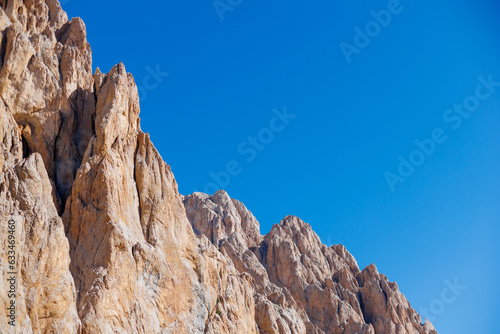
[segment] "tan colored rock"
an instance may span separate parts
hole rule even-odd
[[[426,333],[437,334],[431,323],[427,321],[422,327],[420,315],[412,309],[409,303],[399,290],[398,285],[394,282],[389,282],[386,276],[378,273],[376,266],[372,264],[363,270],[358,276],[358,280],[360,283],[360,289],[361,299],[364,306],[364,311],[366,319],[373,325],[377,333],[400,334]]]
[[[252,291],[248,279],[243,276],[209,243],[211,251],[196,246],[203,241],[196,238],[186,216],[177,185],[168,165],[163,161],[146,134],[140,132],[138,92],[133,79],[121,63],[105,75],[97,71],[95,76],[97,101],[95,119],[95,133],[90,142],[75,180],[63,217],[67,227],[72,261],[71,269],[79,295],[78,311],[81,318],[84,333],[106,333],[110,330],[131,333],[154,333],[163,331],[179,333],[198,333],[223,328],[229,332],[240,321],[238,328],[248,328],[248,332],[254,332]]]
[[[223,189],[212,196],[200,193],[195,193],[184,198],[187,215],[192,224],[195,231],[207,236],[214,244],[219,246],[220,251],[229,257],[240,272],[249,274],[253,279],[255,290],[255,320],[259,329],[260,333],[306,333],[308,320],[306,316],[295,309],[296,305],[290,293],[286,290],[277,286],[270,281],[266,268],[259,261],[257,256],[251,249],[257,250],[264,237],[260,236],[259,224],[251,212],[240,202],[231,198]]]
[[[0,179],[0,254],[0,328],[2,333],[77,333],[81,325],[76,310],[76,293],[69,267],[69,248],[62,221],[58,214],[53,202],[53,189],[40,155],[35,153],[23,160],[22,153],[22,146],[17,126],[4,104],[0,102],[0,136],[2,152],[0,163],[1,168]],[[15,319],[7,319],[7,309],[13,299],[9,296],[12,290],[7,280],[15,276]],[[14,251],[16,262],[11,269],[8,262],[9,251]],[[15,229],[8,229],[8,220],[15,222]],[[13,240],[15,249],[8,248],[8,240]],[[15,327],[8,324],[8,320],[14,320]],[[9,272],[17,272],[14,276]]]
[[[240,202],[230,198],[225,191],[220,191],[211,196],[200,193],[196,193],[192,195],[186,196],[184,200],[187,213],[193,223],[193,228],[198,234],[202,234],[208,237],[211,242],[218,246],[219,241],[236,232],[244,239],[244,242],[247,247],[253,247],[257,245],[261,242],[262,238],[260,234],[260,224],[250,211]],[[197,225],[198,221],[202,224]]]
[[[50,226],[58,226],[60,232],[49,235],[57,238],[58,253],[49,247],[37,257],[27,257],[32,266],[43,265],[46,257],[54,257],[60,267],[56,273],[47,276],[62,286],[57,289],[50,282],[37,283],[42,294],[60,293],[59,299],[31,296],[29,310],[19,310],[21,319],[27,319],[20,328],[24,332],[77,332],[81,322],[82,333],[126,332],[131,333],[193,333],[226,331],[255,333],[253,292],[248,275],[241,274],[212,244],[193,233],[172,173],[145,134],[139,128],[139,108],[137,88],[132,77],[120,63],[109,74],[91,73],[91,55],[83,22],[78,17],[69,21],[56,0],[1,1],[0,16],[3,60],[0,75],[0,93],[6,108],[1,119],[11,127],[2,126],[2,177],[7,177],[11,167],[25,156],[43,189],[43,197],[32,181],[23,191],[31,206],[50,213],[41,217],[40,234]],[[11,177],[4,185],[11,193],[16,180]],[[62,213],[69,241],[65,238],[58,212]],[[27,248],[39,247],[39,239],[28,242]],[[37,321],[38,313],[45,318],[43,327]],[[45,302],[59,304],[47,311]],[[17,191],[11,196],[15,202],[22,192]],[[70,254],[71,258],[71,276],[68,270]],[[30,210],[25,204],[20,210]]]
[[[261,333],[323,333],[346,334],[362,333],[371,334],[410,334],[418,333],[437,334],[430,323],[421,324],[420,317],[410,306],[395,283],[390,283],[385,276],[379,274],[373,265],[360,272],[354,257],[341,245],[326,247],[308,225],[296,217],[289,216],[262,238],[259,233],[252,233],[252,240],[262,240],[260,244],[253,243],[251,247],[246,246],[248,238],[243,237],[241,225],[244,220],[236,213],[225,191],[219,191],[213,196],[197,193],[185,197],[184,202],[188,216],[195,230],[210,236],[213,243],[219,247],[222,252],[230,257],[238,270],[249,274],[254,278],[256,307],[256,321]],[[259,223],[252,223],[257,229]],[[251,213],[244,216],[252,217]],[[389,301],[384,299],[387,294]]]
[[[266,236],[260,234],[258,221],[243,204],[222,191],[211,196],[199,193],[184,197],[179,194],[175,178],[147,135],[140,130],[138,91],[133,78],[120,63],[108,73],[92,72],[92,58],[83,21],[77,17],[69,20],[57,0],[0,0],[0,244],[5,245],[10,235],[5,222],[12,220],[16,222],[17,262],[16,328],[7,324],[8,286],[7,248],[0,248],[0,332],[16,333],[241,333],[438,334],[429,322],[422,325],[419,317],[393,283],[371,266],[361,272],[354,258],[342,245],[325,247],[308,224],[293,216],[287,217]]]
[[[0,18],[1,37],[5,44],[2,50],[3,58],[0,73],[0,93],[4,102],[16,121],[23,129],[22,134],[26,152],[37,152],[41,155],[48,174],[55,184],[57,197],[56,205],[61,212],[92,132],[92,120],[95,108],[94,87],[90,46],[87,42],[85,26],[81,19],[76,18],[68,22],[67,16],[56,0],[38,1],[12,1],[1,1]]]

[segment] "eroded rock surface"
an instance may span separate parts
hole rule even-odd
[[[70,261],[68,240],[65,236],[62,220],[59,216],[53,201],[55,196],[54,189],[47,174],[41,155],[37,153],[30,154],[27,158],[23,158],[22,143],[20,137],[20,131],[12,116],[6,109],[5,104],[0,104],[0,141],[2,150],[0,165],[0,248],[0,333],[77,333],[80,329],[80,322],[76,310],[76,291],[69,268]],[[8,318],[12,313],[8,309],[15,300],[15,318]],[[15,263],[10,262],[9,256],[15,256]],[[15,327],[7,323],[15,320]],[[16,295],[15,299],[9,296],[12,292]],[[13,227],[9,228],[8,221],[12,222]],[[8,241],[13,241],[14,248],[7,247],[13,244]]]
[[[295,217],[287,217],[266,236],[261,236],[258,221],[246,207],[222,191],[212,196],[198,193],[184,197],[180,195],[173,174],[140,126],[138,92],[133,78],[120,63],[105,74],[98,69],[92,74],[92,57],[83,21],[78,18],[68,19],[57,0],[0,0],[0,243],[0,333],[13,333],[368,333],[427,334],[435,333],[430,323],[420,325],[420,318],[397,288],[371,266],[360,272],[355,260],[342,246],[325,247],[308,224]],[[7,315],[9,285],[8,248],[9,235],[16,241],[16,326],[9,326]],[[7,221],[15,221],[15,232],[9,233]]]
[[[392,283],[372,265],[361,271],[352,255],[341,245],[326,247],[308,224],[293,216],[288,216],[265,236],[260,235],[258,223],[251,213],[238,201],[230,199],[227,193],[220,191],[213,196],[197,193],[184,197],[187,215],[195,231],[206,235],[223,253],[230,257],[238,270],[252,276],[255,289],[256,311],[256,322],[261,333],[319,333],[352,334],[357,333],[376,334],[436,334],[435,330],[429,322],[422,325],[420,317],[411,307],[407,300],[400,292],[396,283]],[[241,235],[250,227],[251,235]]]
[[[255,332],[253,291],[248,274],[243,274],[204,237],[195,235],[189,222],[172,173],[139,125],[139,100],[135,82],[122,64],[115,66],[108,74],[92,73],[91,51],[86,39],[85,25],[78,17],[69,21],[56,0],[38,1],[0,1],[1,45],[1,66],[0,75],[2,150],[1,171],[2,221],[13,218],[18,225],[19,280],[17,326],[10,332],[75,333],[150,333]],[[0,299],[3,306],[8,304],[4,278]],[[6,268],[6,254],[2,254],[2,269]],[[4,228],[1,235],[3,242],[9,235]],[[1,328],[9,328],[3,315]]]

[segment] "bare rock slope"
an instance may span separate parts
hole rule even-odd
[[[133,78],[120,63],[107,74],[92,70],[92,57],[84,23],[78,18],[68,19],[57,0],[0,0],[0,299],[0,333],[378,333],[411,334],[436,333],[429,321],[424,324],[398,289],[372,266],[360,271],[354,259],[343,246],[325,247],[308,225],[295,217],[287,217],[266,236],[260,234],[259,223],[243,204],[220,191],[213,196],[196,193],[186,197],[180,196],[173,174],[140,126],[138,92]],[[8,310],[14,301],[15,312]]]
[[[220,191],[212,196],[200,193],[189,195],[184,200],[187,215],[196,234],[205,234],[223,254],[231,259],[238,271],[247,273],[253,277],[256,322],[261,333],[282,333],[389,334],[432,334],[437,333],[429,321],[422,325],[420,317],[400,292],[396,283],[392,283],[372,265],[361,271],[352,255],[341,244],[326,248],[308,224],[293,216],[286,217],[265,236],[260,235],[258,222],[242,203],[229,197],[226,192]]]

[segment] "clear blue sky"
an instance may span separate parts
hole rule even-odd
[[[80,16],[85,20],[94,56],[94,66],[106,71],[122,60],[142,88],[142,129],[150,134],[162,157],[171,165],[183,195],[212,183],[210,172],[233,171],[229,182],[220,182],[232,197],[242,200],[260,221],[263,234],[288,214],[297,215],[310,224],[326,244],[346,244],[362,268],[372,263],[396,283],[418,311],[428,307],[440,334],[499,333],[495,319],[500,306],[499,276],[500,162],[500,87],[481,87],[478,92],[482,100],[475,98],[480,75],[500,82],[499,5],[494,1],[402,0],[398,8],[388,1],[325,1],[305,2],[232,0],[232,11],[224,12],[222,22],[211,1],[167,0],[163,1],[65,0],[63,8],[72,16]],[[433,153],[392,191],[386,180],[385,172],[398,173],[399,155],[407,159],[418,146],[413,141],[431,138],[436,128],[447,141],[437,144]],[[361,37],[349,64],[339,45],[354,45],[355,27],[365,30],[367,23],[373,37],[368,47]],[[377,31],[370,12],[389,8],[393,11],[391,22]],[[468,107],[475,110],[467,119],[448,109],[467,99]],[[297,116],[286,125],[274,119],[273,108],[281,112],[285,106],[288,113]],[[445,280],[452,281],[468,287],[455,295],[446,289]],[[151,76],[149,72],[157,69],[170,75]],[[413,161],[419,163],[422,155],[413,153]],[[248,136],[256,136],[258,142],[252,144]]]

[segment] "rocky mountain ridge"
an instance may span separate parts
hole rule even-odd
[[[430,321],[424,324],[394,283],[389,282],[373,265],[361,271],[352,255],[341,245],[326,247],[308,225],[296,217],[288,216],[267,235],[261,235],[258,221],[242,203],[232,199],[223,190],[211,196],[204,194],[180,195],[174,176],[153,145],[148,135],[140,129],[138,91],[133,78],[120,63],[105,74],[98,69],[92,74],[92,57],[83,21],[78,18],[69,19],[57,0],[0,0],[0,187],[0,276],[0,333],[246,333],[437,334]],[[16,280],[14,298],[10,297],[12,275]],[[14,252],[13,269],[9,269],[10,251]],[[14,316],[9,308],[15,302]],[[11,241],[14,251],[6,247]]]

